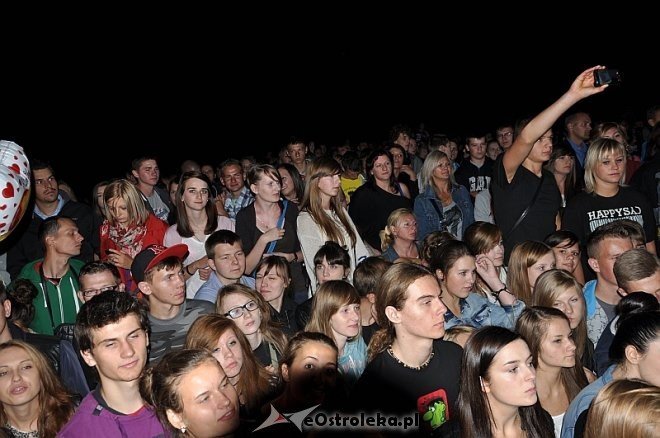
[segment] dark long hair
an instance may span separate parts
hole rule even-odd
[[[191,227],[188,218],[185,206],[183,202],[183,195],[185,191],[185,183],[189,180],[195,178],[201,180],[206,183],[209,191],[209,197],[205,209],[207,220],[204,235],[210,235],[215,231],[218,225],[218,219],[216,209],[211,197],[211,183],[206,175],[198,171],[192,171],[183,173],[179,180],[176,196],[177,226],[177,231],[181,237],[189,238],[194,236],[194,232]]]
[[[482,389],[481,385],[482,379],[489,380],[489,369],[497,353],[510,343],[522,338],[517,334],[508,329],[495,326],[488,326],[474,332],[466,343],[463,355],[461,374],[459,385],[460,390],[457,403],[458,418],[463,438],[491,438],[493,434],[492,426],[493,422],[492,411],[486,394]],[[529,437],[554,438],[554,429],[550,418],[537,401],[533,406],[518,407],[522,428]]]

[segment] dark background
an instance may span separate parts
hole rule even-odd
[[[156,34],[129,41],[117,41],[112,37],[88,40],[84,33],[42,39],[34,46],[12,50],[1,70],[0,138],[15,141],[26,149],[29,158],[40,158],[52,162],[59,177],[73,185],[80,199],[88,199],[92,185],[101,180],[120,176],[129,169],[131,160],[143,154],[157,155],[163,174],[175,173],[177,164],[187,158],[218,163],[229,156],[264,155],[267,150],[277,151],[292,134],[330,146],[347,141],[383,142],[392,124],[405,122],[414,128],[423,121],[429,131],[460,135],[473,126],[492,131],[498,123],[537,113],[561,95],[580,72],[595,63],[622,70],[624,83],[580,104],[596,120],[643,119],[645,108],[660,101],[657,69],[653,68],[643,40],[620,41],[617,49],[572,39],[572,47],[555,40],[532,51],[521,49],[523,34],[507,39],[484,34],[478,47],[465,42],[459,32],[442,36],[439,28],[427,36],[397,31],[387,33],[343,31],[317,38],[301,30],[290,37],[261,35],[257,44],[211,31],[185,39],[175,32],[167,38]]]

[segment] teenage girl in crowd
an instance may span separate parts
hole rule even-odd
[[[555,268],[563,270],[571,274],[581,284],[585,283],[584,273],[581,262],[581,252],[578,238],[573,232],[565,230],[558,230],[547,236],[544,241],[545,244],[552,248],[555,255]]]
[[[179,350],[167,353],[155,367],[148,368],[141,380],[141,392],[144,399],[155,408],[158,417],[167,430],[169,436],[173,438],[216,437],[229,436],[239,428],[239,403],[237,393],[219,363],[207,350]]]
[[[490,325],[481,329],[472,334],[465,346],[460,379],[460,390],[457,413],[462,438],[520,437],[539,438],[554,438],[552,419],[539,404],[537,395],[536,374],[533,363],[533,357],[525,341],[517,334],[505,328]]]
[[[504,264],[504,249],[501,231],[496,225],[487,222],[479,221],[472,224],[466,231],[463,239],[474,256],[479,257],[484,256],[491,262],[497,272],[499,278],[502,283],[506,284],[507,278],[507,270]],[[492,293],[492,291],[480,275],[477,278],[475,286],[475,292],[486,297],[493,303],[499,302]]]
[[[535,283],[538,277],[544,272],[555,268],[555,257],[553,251],[545,244],[541,242],[531,241],[526,241],[517,245],[513,250],[509,261],[507,281],[509,290],[521,300],[527,304],[531,303]]]
[[[536,382],[537,392],[540,404],[553,418],[554,428],[556,437],[560,436],[563,419],[570,402],[574,399],[581,389],[588,385],[587,375],[580,362],[576,357],[576,348],[568,318],[558,309],[542,307],[531,307],[524,310],[517,323],[516,330],[527,343],[532,354],[533,362],[536,372]],[[589,371],[589,376],[592,381],[596,378]]]
[[[256,281],[255,288],[269,305],[271,313],[271,317],[273,321],[282,325],[284,330],[289,336],[293,336],[300,328],[297,323],[295,318],[297,305],[288,295],[291,283],[290,268],[290,264],[283,257],[272,255],[261,260],[255,269],[256,275]]]
[[[657,438],[660,414],[660,388],[637,380],[615,380],[603,388],[595,399],[587,418],[584,438],[615,438],[624,437]]]
[[[248,275],[253,272],[264,256],[277,255],[283,257],[290,266],[292,285],[296,297],[300,302],[306,297],[307,291],[306,283],[301,262],[302,256],[298,239],[296,222],[298,214],[297,205],[286,200],[280,200],[281,192],[281,179],[275,168],[270,165],[255,165],[250,168],[248,175],[248,185],[255,198],[253,203],[239,211],[236,217],[236,232],[241,238],[242,246],[246,254],[246,271]]]
[[[278,362],[287,342],[285,335],[271,320],[269,306],[264,299],[261,294],[241,284],[232,284],[222,288],[218,294],[216,305],[217,313],[232,320],[248,339],[250,346],[256,357],[263,366],[273,367],[269,370],[278,370]]]
[[[335,242],[329,240],[317,252],[314,257],[314,270],[317,288],[326,282],[332,280],[342,280],[347,281],[351,271],[350,258],[348,251]],[[296,310],[296,320],[299,327],[305,327],[309,321],[311,313],[313,298],[310,298],[299,305]]]
[[[555,308],[564,313],[569,320],[569,324],[572,331],[572,337],[576,346],[576,357],[587,370],[595,370],[594,357],[594,346],[587,336],[586,313],[586,306],[581,286],[573,276],[561,269],[554,269],[545,272],[537,279],[531,304],[535,306],[550,307]]]
[[[585,191],[575,196],[567,206],[562,218],[562,227],[572,231],[579,237],[580,243],[584,247],[591,232],[603,224],[620,219],[632,219],[642,224],[646,238],[646,247],[651,253],[655,253],[655,238],[656,232],[653,211],[644,196],[632,188],[623,186],[626,174],[626,147],[614,139],[600,138],[590,144],[585,161]]]
[[[324,243],[330,240],[338,243],[348,249],[351,271],[355,269],[356,264],[369,255],[366,248],[346,210],[341,206],[340,191],[340,178],[341,168],[335,160],[327,158],[319,158],[309,165],[306,174],[306,185],[304,198],[301,207],[301,211],[297,219],[298,234],[309,279],[316,278],[314,256]],[[316,285],[312,283],[312,290],[315,291]]]
[[[314,298],[311,317],[304,331],[324,333],[334,341],[338,349],[338,368],[350,388],[357,381],[366,366],[367,352],[367,347],[360,333],[361,326],[360,315],[360,297],[354,287],[345,281],[333,280],[324,283],[318,290]]]
[[[305,184],[298,171],[292,164],[286,163],[282,163],[277,166],[277,170],[280,175],[282,183],[281,190],[282,196],[290,202],[299,205],[304,196]]]
[[[0,393],[0,424],[7,436],[33,438],[31,437],[53,438],[72,416],[74,411],[73,399],[63,386],[44,356],[32,346],[21,341],[8,341],[0,345],[0,384],[3,389]]]
[[[104,191],[105,219],[100,229],[101,260],[110,262],[120,270],[121,280],[126,286],[126,290],[132,292],[137,290],[137,286],[133,281],[130,270],[134,257],[145,248],[153,244],[162,245],[165,233],[167,229],[167,224],[148,211],[142,198],[135,185],[127,180],[122,179],[111,182]]]
[[[512,328],[525,305],[509,292],[505,286],[499,279],[496,269],[485,256],[480,256],[478,265],[466,244],[460,241],[449,241],[439,247],[432,257],[430,267],[442,284],[442,293],[441,298],[447,309],[444,317],[446,329],[456,325],[468,325],[477,328],[486,325],[495,325]],[[496,288],[494,294],[502,305],[493,303],[485,297],[473,291],[476,279],[477,270],[485,280]]]
[[[176,224],[169,227],[164,237],[164,245],[168,247],[183,243],[187,245],[189,252],[183,263],[183,270],[186,281],[186,298],[193,298],[197,291],[208,279],[212,272],[209,266],[204,245],[209,235],[218,230],[223,229],[234,231],[234,222],[226,216],[218,216],[214,204],[210,198],[210,182],[207,176],[199,171],[185,172],[180,178],[174,201],[176,207],[177,217]]]
[[[595,396],[605,385],[614,380],[627,379],[641,379],[652,385],[660,386],[660,373],[658,367],[660,363],[660,311],[638,313],[624,320],[619,327],[610,347],[610,358],[614,364],[600,377],[581,391],[571,403],[565,415],[562,430],[562,438],[571,438],[582,435],[587,414],[587,410]]]
[[[277,394],[277,377],[268,372],[258,361],[254,354],[246,337],[238,328],[232,320],[217,314],[202,315],[192,325],[186,337],[185,349],[203,349],[209,351],[221,366],[238,395],[242,422],[248,421],[258,415],[261,407]]]

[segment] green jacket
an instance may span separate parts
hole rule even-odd
[[[57,286],[47,280],[41,275],[43,259],[39,259],[24,266],[20,273],[18,278],[28,279],[34,284],[39,292],[33,303],[35,307],[35,316],[30,326],[36,333],[54,335],[53,329],[63,323],[75,323],[78,310],[82,304],[76,295],[79,289],[78,274],[85,262],[75,259],[69,261],[70,267]],[[47,308],[44,292],[44,286],[47,290],[51,308]]]

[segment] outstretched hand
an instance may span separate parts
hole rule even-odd
[[[575,94],[581,99],[604,91],[609,85],[607,84],[598,87],[594,86],[594,71],[602,69],[606,67],[598,65],[590,68],[581,73],[574,81],[568,91]]]

